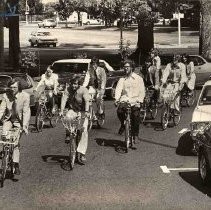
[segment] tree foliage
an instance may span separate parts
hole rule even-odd
[[[27,0],[28,7],[29,11],[28,10],[29,14],[33,15],[36,14],[42,14],[44,9],[44,7],[41,0]],[[19,3],[19,10],[22,15],[25,15],[26,9],[26,0],[20,0]]]

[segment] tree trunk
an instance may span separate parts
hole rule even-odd
[[[15,70],[13,71],[19,70],[20,52],[20,47],[19,30],[19,16],[12,16],[8,18],[9,20],[9,62],[10,66]]]
[[[199,50],[199,54],[201,54],[204,58],[211,59],[211,20],[211,1],[209,0],[201,0],[201,12],[200,29],[200,36],[199,45],[200,43]]]
[[[0,16],[0,71],[3,71],[4,61],[4,20],[3,16]],[[0,5],[0,13],[3,13],[4,9],[3,8],[3,3],[1,0]]]
[[[154,41],[153,26],[154,26],[152,22],[148,22],[143,20],[139,20],[138,23],[138,37],[137,48],[135,54],[135,60],[140,64],[142,64],[147,56],[149,55],[149,51],[154,47]]]

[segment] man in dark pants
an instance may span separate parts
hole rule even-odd
[[[131,124],[132,136],[134,140],[138,137],[139,132],[140,116],[140,104],[144,102],[143,101],[145,96],[145,88],[143,79],[140,76],[133,72],[134,68],[134,65],[132,61],[128,60],[127,59],[124,63],[125,77],[121,78],[120,79],[117,84],[115,95],[115,105],[119,104],[117,111],[117,115],[121,123],[121,126],[119,130],[119,134],[122,134],[125,128],[124,125],[124,121],[126,117],[127,103],[125,102],[128,102],[131,106]]]

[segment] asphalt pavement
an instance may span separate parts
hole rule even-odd
[[[193,108],[183,108],[183,112],[181,123],[176,127],[170,127],[164,131],[160,128],[160,113],[154,121],[148,120],[145,125],[141,125],[139,140],[135,146],[137,149],[130,149],[128,153],[125,153],[122,144],[124,137],[117,134],[119,126],[113,101],[105,100],[106,118],[105,124],[102,129],[93,128],[89,134],[89,142],[87,154],[87,162],[85,166],[75,165],[74,171],[68,171],[64,164],[68,157],[68,145],[64,143],[65,133],[60,121],[55,128],[49,127],[47,122],[44,131],[38,134],[34,127],[34,117],[32,117],[30,127],[30,134],[21,138],[21,175],[15,180],[6,179],[4,188],[0,188],[0,209],[104,209],[181,209],[210,209],[211,201],[211,192],[210,188],[202,186],[197,172],[197,157],[191,154],[191,147],[192,143],[188,131],[184,132],[184,128],[188,130]],[[164,166],[170,169],[170,173],[166,173],[160,166]]]

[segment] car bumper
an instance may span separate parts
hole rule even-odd
[[[57,41],[52,41],[44,40],[46,41],[42,40],[39,40],[38,43],[41,44],[55,44],[59,42]]]

